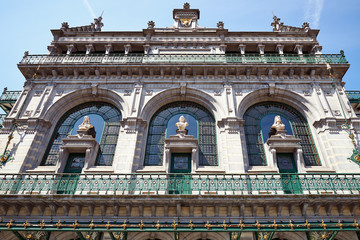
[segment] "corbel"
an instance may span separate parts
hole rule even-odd
[[[268,83],[269,87],[269,96],[273,95],[275,93],[275,89],[276,87],[275,83]]]
[[[294,51],[296,51],[298,55],[302,55],[303,53],[302,48],[303,50],[303,45],[297,44],[296,44],[294,48]]]
[[[284,45],[280,44],[277,44],[276,47],[277,52],[278,50],[278,54],[283,55],[284,54],[283,49],[284,51]]]
[[[112,53],[113,49],[113,48],[112,44],[106,44],[105,47],[105,55],[109,55],[111,51]]]
[[[65,69],[64,67],[63,72],[64,77],[68,77],[68,72],[66,68]]]
[[[55,79],[58,75],[57,71],[54,69],[53,68],[52,73],[52,74]]]
[[[160,73],[161,79],[164,79],[164,69],[162,66],[160,69]]]
[[[68,44],[70,45],[66,45],[67,49],[67,53],[65,54],[69,55],[74,52],[76,52],[76,48],[74,44]]]
[[[151,50],[150,44],[145,44],[144,46],[143,44],[144,50],[144,54],[147,55],[150,53],[150,48]]]
[[[73,72],[74,74],[74,78],[78,78],[79,77],[79,73],[77,69],[74,69]]]
[[[251,73],[251,68],[247,68],[246,71],[246,75],[247,79],[250,79]]]
[[[86,45],[86,55],[88,55],[92,52],[94,51],[94,47],[93,44],[90,44]]]
[[[128,55],[131,50],[131,45],[130,44],[126,44],[125,46],[124,44],[125,54],[126,55]]]
[[[239,48],[240,52],[241,55],[245,55],[245,53],[246,45],[242,44],[239,44]]]
[[[99,69],[95,69],[95,74],[97,77],[98,79],[100,77],[100,73]]]
[[[264,45],[260,43],[260,44],[257,45],[257,48],[260,54],[260,55],[264,55],[264,53],[265,45]]]
[[[290,69],[289,72],[289,78],[292,79],[293,79],[294,75],[294,69]]]
[[[94,95],[97,95],[98,89],[98,84],[94,83],[92,84],[91,85],[92,94]]]
[[[321,51],[322,50],[322,46],[318,45],[314,45],[312,49],[312,52],[316,53],[314,54],[317,55],[321,55],[322,54]]]

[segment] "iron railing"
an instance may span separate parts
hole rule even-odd
[[[0,130],[3,126],[3,122],[5,118],[7,115],[5,114],[0,114]]]
[[[258,54],[247,54],[243,55],[239,54],[178,54],[149,55],[139,54],[131,54],[127,55],[123,54],[111,54],[107,55],[103,54],[92,54],[86,55],[84,54],[62,55],[27,55],[21,60],[20,64],[33,64],[37,65],[44,64],[114,64],[137,63],[145,64],[150,63],[219,63],[223,64],[230,63],[240,63],[259,64],[263,63],[308,64],[324,64],[328,63],[335,64],[347,64],[348,62],[343,54],[339,54],[305,55],[289,54],[282,55],[276,54],[266,54],[262,55]]]
[[[16,101],[19,97],[21,93],[21,91],[9,91],[5,88],[0,97],[0,101]]]
[[[84,195],[92,194],[99,195],[135,195],[152,194],[156,195],[173,194],[210,195],[245,195],[276,194],[280,195],[289,194],[360,194],[360,174],[333,174],[329,173],[307,174],[208,174],[96,174],[67,174],[0,174],[0,194],[37,194],[44,195],[61,194]]]
[[[346,91],[346,95],[348,96],[350,102],[360,102],[360,91]]]

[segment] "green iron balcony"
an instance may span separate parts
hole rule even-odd
[[[3,126],[2,125],[4,120],[6,116],[6,114],[0,114],[0,130]]]
[[[290,64],[324,64],[328,63],[335,64],[347,64],[348,62],[343,54],[302,55],[292,54],[278,55],[280,54],[266,54],[262,55],[258,54],[247,54],[243,55],[239,54],[218,54],[214,55],[210,54],[169,54],[157,55],[131,54],[127,55],[123,54],[112,54],[108,55],[102,54],[91,54],[87,55],[83,54],[75,54],[71,55],[27,55],[21,60],[20,64],[32,64],[36,65],[47,64],[121,64],[136,63],[143,64],[166,63],[176,64],[187,63],[192,63],[235,64],[239,63],[244,64],[260,64],[267,63]]]
[[[306,194],[310,195],[331,194],[360,194],[360,174],[331,174],[327,173],[309,174],[225,174],[218,175],[214,174],[102,174],[62,174],[0,174],[0,194],[15,194],[19,195],[30,194],[52,195],[59,194],[84,195],[92,194],[99,195],[141,195],[148,194],[163,195],[167,194],[208,195],[249,195],[272,194],[278,195],[293,194]]]
[[[9,113],[17,100],[19,97],[21,93],[21,91],[8,91],[5,87],[0,97],[0,107],[7,113]],[[1,126],[1,122],[0,124]]]
[[[360,91],[346,91],[346,95],[348,96],[350,102],[353,103],[360,103]]]

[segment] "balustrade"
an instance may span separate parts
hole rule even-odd
[[[139,63],[143,64],[150,63],[219,63],[223,64],[228,63],[249,63],[253,64],[260,63],[287,63],[310,64],[324,64],[328,63],[335,64],[344,64],[348,63],[346,59],[343,55],[339,54],[306,55],[288,54],[283,55],[275,54],[266,54],[262,55],[258,54],[247,54],[243,55],[239,54],[189,54],[169,54],[157,55],[131,54],[127,55],[123,54],[111,54],[107,55],[103,54],[92,54],[88,55],[84,54],[75,54],[71,55],[27,55],[21,60],[20,64],[33,64],[37,65],[42,64],[89,64],[93,63],[100,64],[112,64]]]
[[[38,194],[42,195],[57,194],[62,194],[83,195],[90,194],[101,195],[105,194],[120,195],[137,195],[152,194],[156,195],[173,194],[180,194],[201,195],[205,194],[222,195],[249,195],[272,194],[278,195],[293,194],[309,194],[313,195],[326,194],[359,194],[360,188],[360,174],[320,174],[220,174],[113,174],[67,174],[0,174],[0,194]]]

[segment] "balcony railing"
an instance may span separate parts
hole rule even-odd
[[[19,97],[21,93],[21,91],[8,91],[5,87],[0,97],[0,108],[1,108],[7,113],[9,113],[17,100]],[[0,117],[0,119],[0,129],[1,127],[1,123],[2,121]]]
[[[32,194],[49,195],[60,194],[83,195],[93,194],[96,195],[138,195],[151,194],[155,195],[176,194],[201,195],[249,195],[272,194],[282,195],[287,194],[310,194],[314,195],[325,194],[360,194],[360,174],[322,174],[317,174],[223,174],[219,175],[215,174],[105,174],[90,174],[86,175],[80,174],[0,174],[0,194]]]
[[[6,116],[6,114],[0,114],[0,130],[3,126],[3,122]]]
[[[9,91],[5,88],[0,97],[0,101],[16,101],[20,95],[21,93],[21,91]]]
[[[88,55],[82,54],[75,54],[71,55],[27,55],[21,60],[20,64],[33,64],[37,65],[44,64],[116,64],[137,63],[141,64],[154,63],[211,63],[224,64],[229,63],[257,64],[268,63],[291,64],[324,64],[328,63],[335,64],[347,64],[348,62],[343,54],[304,55],[290,54],[281,55],[277,54],[266,54],[262,55],[258,54],[247,54],[243,55],[239,54],[218,54],[214,55],[210,54],[169,54],[157,55],[131,54],[127,55],[121,54],[112,54],[108,55],[102,54],[92,54]]]
[[[346,95],[347,95],[351,103],[352,102],[356,102],[356,103],[360,102],[360,91],[346,91]]]

